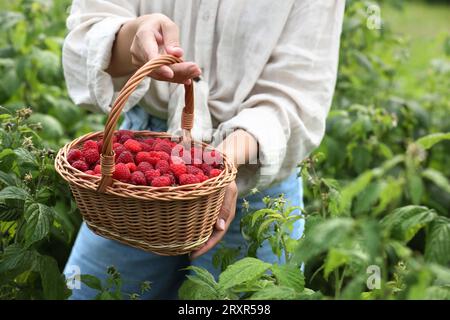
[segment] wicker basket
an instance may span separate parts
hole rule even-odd
[[[172,187],[160,187],[138,186],[111,179],[114,168],[114,153],[112,147],[113,134],[122,110],[128,97],[148,74],[161,66],[181,62],[178,58],[166,54],[150,61],[138,70],[124,86],[114,104],[107,120],[104,132],[89,133],[67,144],[59,150],[55,162],[56,170],[69,184],[81,213],[88,227],[98,235],[138,248],[161,255],[180,255],[188,253],[205,243],[211,234],[222,204],[226,188],[236,177],[236,169],[226,156],[222,154],[224,162],[222,174],[198,184]],[[70,149],[82,145],[85,141],[101,139],[105,140],[101,152],[101,177],[86,174],[72,167],[67,160],[67,155]],[[178,137],[183,143],[211,148],[204,143],[192,141],[190,137],[193,121],[193,85],[185,85],[185,105],[182,115],[183,137]],[[145,131],[137,131],[136,136],[148,137],[177,138],[165,133]]]

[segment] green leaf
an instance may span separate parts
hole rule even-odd
[[[421,147],[425,149],[429,149],[435,145],[435,144],[445,140],[450,140],[450,133],[435,133],[422,137],[416,141],[416,144],[420,145]]]
[[[26,250],[16,243],[7,247],[1,255],[0,264],[0,274],[7,272],[13,272],[16,276],[28,270],[34,270],[36,265],[38,261],[38,254],[34,251],[30,251]]]
[[[358,214],[367,212],[371,209],[378,199],[380,195],[381,187],[379,182],[373,182],[363,191],[356,197],[356,201],[354,207],[354,212]]]
[[[247,257],[231,265],[220,275],[219,280],[219,286],[225,290],[237,285],[248,282],[250,282],[257,279],[269,269],[271,265],[255,258]]]
[[[17,156],[16,155],[13,150],[8,148],[9,149],[5,149],[0,152],[0,170],[7,172],[10,171]]]
[[[438,171],[431,168],[430,168],[423,170],[422,175],[423,177],[431,181],[437,186],[448,193],[450,193],[450,182],[444,175],[444,174]]]
[[[9,200],[23,200],[23,201],[31,197],[29,194],[25,189],[13,186],[8,186],[0,191],[0,201]]]
[[[365,172],[359,176],[342,189],[341,196],[342,201],[341,204],[341,211],[346,212],[350,209],[353,198],[365,189],[369,184],[371,182],[374,175],[372,170],[370,170]]]
[[[330,273],[332,272],[341,266],[346,264],[349,260],[349,255],[344,251],[339,249],[333,248],[331,248],[328,253],[325,262],[324,271],[324,275],[325,279],[328,279]]]
[[[240,248],[221,247],[214,253],[212,261],[213,265],[215,268],[219,268],[223,272],[228,266],[236,261],[239,256],[241,251]]]
[[[195,282],[190,279],[186,279],[188,280],[184,281],[180,288],[179,287],[178,295],[181,300],[211,300],[218,299],[216,298],[218,297],[205,287]]]
[[[408,242],[408,241],[412,239],[417,232],[436,218],[436,213],[431,209],[420,206],[406,206],[395,210],[383,218],[380,222],[382,227],[390,234],[392,238]]]
[[[427,235],[425,249],[425,259],[430,262],[435,262],[444,265],[448,265],[450,262],[450,219],[443,217],[437,217],[430,225]]]
[[[219,294],[220,289],[212,274],[209,273],[206,269],[197,267],[195,266],[190,266],[185,269],[187,270],[191,270],[195,272],[195,275],[188,275],[187,278],[191,281],[195,283],[205,291],[205,292],[208,291],[210,296],[213,296],[217,298],[220,296],[220,292]]]
[[[276,279],[279,286],[289,287],[293,289],[297,292],[302,292],[304,288],[305,282],[304,276],[299,267],[295,265],[291,264],[287,264],[281,265],[274,264],[271,268],[272,272]]]
[[[54,209],[40,203],[33,203],[26,209],[25,214],[25,218],[27,222],[25,229],[25,234],[27,243],[30,244],[40,240],[44,238],[49,232],[52,221],[55,214]]]
[[[5,172],[1,171],[0,172],[0,182],[4,184],[6,186],[13,186],[17,184],[18,182],[17,176],[13,174],[9,174]]]
[[[424,189],[422,179],[419,175],[415,174],[411,174],[408,178],[408,185],[407,183],[409,193],[412,203],[416,205],[420,203],[421,201]]]
[[[52,300],[61,299],[59,300],[67,299],[70,295],[70,290],[67,288],[65,278],[61,273],[58,267],[56,260],[52,257],[40,255],[39,260],[39,269],[41,276],[41,280],[45,299]]]
[[[14,152],[17,156],[17,158],[18,162],[22,164],[24,163],[28,163],[32,164],[37,165],[37,162],[35,156],[29,151],[23,148],[17,148],[19,149],[15,149]]]
[[[81,274],[80,277],[81,282],[88,286],[89,287],[96,290],[101,291],[103,290],[101,280],[98,278],[94,276],[86,274]]]
[[[265,288],[264,288],[259,291],[255,292],[250,298],[250,300],[293,300],[298,299],[298,294],[293,288],[281,286],[269,286]]]
[[[52,116],[46,114],[38,113],[33,113],[29,119],[28,118],[28,123],[39,123],[43,126],[43,131],[39,134],[45,139],[52,140],[56,140],[61,138],[64,134],[64,130],[61,124],[57,119]]]
[[[313,224],[309,229],[305,228],[306,232],[305,237],[301,239],[299,245],[296,250],[293,257],[293,261],[300,263],[309,261],[313,257],[319,254],[339,245],[348,237],[354,226],[354,220],[349,218],[334,218]]]

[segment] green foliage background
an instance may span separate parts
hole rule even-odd
[[[295,219],[292,209],[281,199],[267,199],[267,209],[255,212],[250,207],[248,215],[242,222],[242,229],[249,242],[248,250],[223,247],[214,258],[214,263],[225,271],[215,280],[206,270],[195,268],[180,290],[180,298],[209,299],[238,298],[270,299],[274,298],[291,299],[450,299],[450,160],[450,119],[450,29],[422,38],[419,46],[411,27],[405,27],[406,34],[397,34],[391,28],[401,29],[398,20],[406,11],[430,6],[421,2],[347,0],[346,18],[344,23],[337,88],[327,126],[326,136],[320,148],[300,165],[305,186],[306,234],[300,241],[294,241],[286,234]],[[70,293],[65,286],[61,273],[81,220],[67,187],[55,173],[53,166],[54,151],[66,142],[87,132],[101,130],[105,116],[89,113],[74,106],[68,97],[61,68],[61,50],[69,1],[44,1],[14,0],[0,4],[0,254],[0,299],[66,299]],[[274,251],[288,261],[287,265],[267,264],[254,258],[254,250],[265,240],[270,240]],[[392,24],[384,22],[381,29],[370,30],[367,26],[368,6],[380,3],[382,16],[393,17]],[[372,264],[381,269],[381,287],[371,291],[366,287],[367,269]],[[109,293],[97,280],[85,275],[86,282],[101,292],[100,298],[123,298]],[[114,270],[113,283],[120,287],[120,278]],[[305,263],[304,273],[298,272],[301,262]],[[450,10],[444,4],[435,11]]]

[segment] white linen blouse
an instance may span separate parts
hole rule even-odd
[[[125,79],[112,78],[105,70],[109,66],[112,46],[117,32],[124,23],[143,14],[162,13],[174,21],[180,28],[180,42],[185,53],[184,60],[197,62],[202,71],[201,81],[195,84],[195,108],[194,137],[206,140],[213,138],[216,145],[224,135],[235,129],[244,129],[255,137],[259,145],[259,166],[241,166],[238,176],[238,188],[241,194],[255,187],[262,188],[281,181],[294,172],[297,164],[319,145],[324,135],[326,118],[331,104],[336,79],[340,36],[344,12],[345,0],[190,0],[126,0],[75,0],[72,4],[70,15],[67,20],[69,32],[63,45],[63,66],[69,94],[76,104],[97,111],[108,112]],[[128,101],[125,111],[138,104],[152,115],[168,120],[169,132],[175,132],[180,127],[180,112],[183,105],[183,86],[146,78]]]

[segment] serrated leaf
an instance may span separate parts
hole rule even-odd
[[[94,276],[86,274],[81,274],[80,277],[81,282],[87,286],[95,290],[102,291],[102,284],[100,279]]]
[[[211,291],[202,286],[195,282],[190,279],[186,279],[183,283],[179,289],[178,294],[179,298],[182,300],[210,300],[217,299],[216,295],[212,294]]]
[[[298,298],[298,293],[293,289],[289,287],[279,286],[274,286],[276,285],[272,286],[269,286],[259,291],[254,293],[249,299],[252,300],[294,300]]]
[[[26,241],[30,244],[40,240],[44,238],[49,232],[51,224],[53,220],[54,214],[54,209],[40,203],[33,203],[26,209],[25,214],[25,218],[27,222],[25,227],[25,231]]]
[[[30,197],[29,193],[25,189],[13,186],[8,186],[0,191],[0,201],[9,200],[25,200],[29,198]]]
[[[450,219],[443,217],[439,217],[431,223],[427,233],[425,249],[425,259],[430,262],[438,263],[444,265],[448,265],[450,262]]]
[[[373,206],[379,198],[381,189],[380,184],[379,182],[374,182],[370,184],[369,184],[367,188],[356,197],[356,199],[354,207],[354,212],[358,214],[368,212]]]
[[[431,209],[420,206],[406,206],[395,210],[383,218],[380,222],[382,227],[389,232],[392,238],[405,241],[407,242],[412,239],[417,232],[422,228],[435,219],[436,213]]]
[[[0,264],[0,274],[5,272],[12,271],[17,275],[21,274],[27,270],[34,270],[37,263],[37,253],[34,251],[30,251],[26,250],[19,245],[14,244],[7,247],[6,248],[1,255]]]
[[[187,278],[191,281],[195,283],[199,286],[205,291],[209,291],[209,295],[218,298],[220,295],[219,291],[219,287],[212,274],[209,273],[206,269],[197,267],[195,266],[190,266],[185,269],[188,270],[194,271],[195,275],[188,275]]]
[[[332,218],[312,225],[308,230],[306,227],[307,232],[304,238],[301,239],[299,245],[296,250],[292,261],[300,262],[306,262],[313,257],[331,248],[339,245],[347,238],[354,226],[354,220],[349,218]]]
[[[349,260],[349,255],[345,251],[334,248],[331,248],[328,252],[327,256],[325,260],[324,269],[324,279],[328,279],[330,273],[332,272],[341,266],[346,264]]]
[[[39,258],[39,271],[41,275],[41,280],[45,299],[50,300],[62,300],[68,298],[70,295],[70,291],[67,287],[64,275],[62,275],[58,267],[56,260],[52,257],[40,255]]]
[[[5,173],[7,172],[0,171],[0,182],[4,184],[6,186],[13,186],[17,184],[18,180],[16,175]]]
[[[304,276],[299,267],[295,265],[291,264],[287,264],[281,265],[274,264],[271,268],[272,272],[276,279],[279,286],[289,287],[293,289],[297,292],[302,292],[304,288],[305,282]]]
[[[263,274],[269,269],[271,265],[255,258],[247,257],[231,265],[220,275],[219,280],[219,285],[224,291],[235,286],[243,283],[250,282],[258,278]]]
[[[37,163],[35,156],[29,151],[23,148],[17,148],[19,149],[15,149],[14,152],[17,156],[17,159],[19,163],[28,163],[36,165]]]
[[[444,174],[438,171],[431,168],[430,168],[423,170],[422,175],[423,177],[431,181],[437,186],[448,193],[450,193],[450,182],[444,175]]]
[[[423,193],[424,189],[422,180],[420,176],[416,174],[410,174],[408,178],[408,183],[407,183],[409,194],[411,198],[412,203],[416,205],[420,203]]]
[[[416,141],[416,145],[417,144],[426,150],[429,149],[435,145],[435,144],[445,140],[450,140],[450,133],[435,133],[422,137]]]

